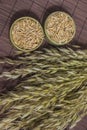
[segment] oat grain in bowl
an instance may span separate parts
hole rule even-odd
[[[45,22],[45,27],[44,25],[45,33],[49,41],[53,44],[57,45],[61,45],[69,43],[73,38],[75,34],[76,30],[75,24],[74,21],[70,15],[64,12],[59,11],[55,11],[57,12],[54,12],[48,16]]]
[[[10,37],[11,41],[14,45],[14,46],[20,50],[27,51],[31,51],[37,49],[42,43],[44,38],[44,34],[43,29],[38,21],[31,17],[22,17],[18,19],[12,24],[10,31]]]

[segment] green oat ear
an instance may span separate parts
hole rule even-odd
[[[27,130],[64,130],[70,123],[70,126],[74,126],[83,116],[87,114],[87,59],[87,50],[82,50],[78,49],[75,51],[68,47],[66,48],[58,48],[50,47],[50,49],[45,48],[40,51],[34,51],[32,54],[28,53],[28,52],[22,55],[17,55],[16,58],[11,59],[13,58],[0,59],[1,63],[5,63],[4,62],[8,64],[12,67],[9,72],[3,72],[0,76],[0,77],[4,77],[8,79],[18,79],[18,77],[21,77],[21,79],[12,91],[7,91],[9,92],[0,94],[0,129],[2,130],[6,129],[11,130],[22,130],[20,129]]]

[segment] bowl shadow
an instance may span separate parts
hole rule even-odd
[[[34,12],[27,10],[19,10],[21,11],[17,11],[12,17],[10,23],[10,27],[14,21],[22,17],[27,17],[25,16],[32,17],[37,20],[40,21],[38,17]]]

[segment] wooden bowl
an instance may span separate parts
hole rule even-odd
[[[44,25],[44,29],[46,37],[47,38],[49,43],[53,45],[63,45],[68,43],[74,38],[76,31],[76,26],[74,21],[72,17],[68,14],[64,12],[60,11],[56,11],[56,12],[51,13],[47,18]]]
[[[11,27],[10,30],[10,39],[12,44],[18,49],[22,51],[26,51],[24,52],[36,50],[43,42],[44,38],[44,32],[42,27],[40,23],[35,19],[31,17],[22,17],[20,18],[15,21],[14,22]]]

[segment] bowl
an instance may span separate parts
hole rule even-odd
[[[76,31],[76,27],[75,23],[73,19],[69,14],[62,11],[57,11],[52,13],[46,18],[45,22],[44,27],[45,34],[48,41],[50,43],[53,45],[62,45],[67,44],[74,38]]]
[[[44,37],[44,32],[42,27],[40,23],[35,19],[31,17],[25,16],[26,17],[22,17],[14,21],[12,25],[11,24],[10,33],[10,37],[11,43],[19,50],[27,52],[25,51],[31,51],[35,50],[39,47],[41,47],[39,46],[43,43]]]

